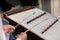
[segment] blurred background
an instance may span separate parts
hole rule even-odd
[[[15,7],[16,6],[20,7],[29,6],[37,6],[41,9],[46,11],[54,15],[55,16],[59,17],[60,19],[60,0],[0,0],[0,11],[3,10],[4,12],[10,9],[12,8],[10,7]],[[4,6],[4,7],[3,8],[3,6]]]

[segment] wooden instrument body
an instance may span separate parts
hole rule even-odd
[[[60,19],[57,18],[48,13],[37,8],[35,8],[22,12],[17,13],[13,15],[8,16],[6,17],[14,21],[19,24],[25,28],[29,30],[38,36],[46,40],[60,40],[60,35],[59,37],[60,33],[60,30],[59,32],[60,28]]]

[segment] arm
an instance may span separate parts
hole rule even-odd
[[[6,34],[9,34],[14,31],[15,28],[13,26],[9,25],[4,25],[4,30]],[[16,36],[16,40],[27,40],[27,34],[23,32],[24,33],[19,34]]]
[[[10,25],[7,25],[9,24],[5,21],[3,21],[4,27],[5,28],[3,28],[6,34],[9,34],[15,30],[15,27],[14,27]],[[16,37],[17,39],[15,40],[27,40],[27,34],[23,32],[23,33],[17,35]]]

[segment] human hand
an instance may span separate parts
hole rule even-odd
[[[3,30],[4,28],[4,32],[9,34],[15,30],[15,27],[14,27],[10,25],[4,25]]]
[[[16,37],[18,38],[16,39],[27,40],[27,34],[23,32],[22,33],[17,35]]]

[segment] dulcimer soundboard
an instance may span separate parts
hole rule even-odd
[[[7,16],[8,18],[14,21],[20,25],[21,25],[25,28],[32,32],[38,36],[44,39],[45,40],[60,40],[60,19],[54,16],[47,12],[35,7],[35,8],[27,10],[22,12],[18,12],[18,13]]]

